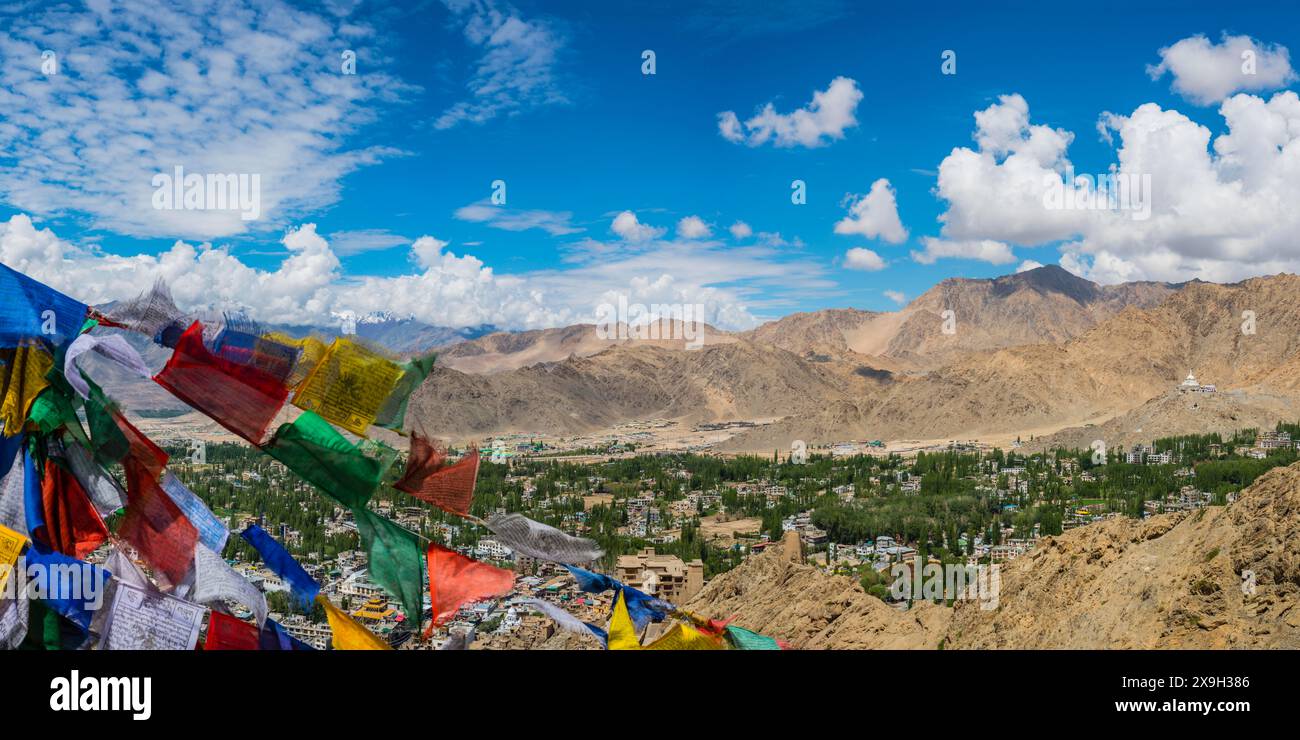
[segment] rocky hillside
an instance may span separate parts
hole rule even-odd
[[[465,373],[488,374],[503,372],[545,362],[557,362],[573,357],[585,357],[597,354],[615,346],[652,346],[668,349],[684,350],[687,344],[681,321],[664,320],[655,325],[628,329],[625,325],[619,339],[600,338],[595,325],[585,324],[557,328],[515,332],[498,332],[446,347],[439,352],[439,364]],[[734,336],[707,325],[698,328],[702,345],[722,344],[735,341]]]
[[[427,427],[447,436],[460,437],[501,431],[573,433],[603,428],[633,419],[672,418],[690,422],[808,415],[832,401],[858,397],[879,381],[844,371],[840,366],[806,362],[784,350],[741,341],[689,351],[679,351],[649,346],[616,346],[593,356],[536,364],[502,373],[473,375],[446,368],[437,369],[412,398],[412,410]]]
[[[793,647],[812,649],[905,648],[968,648],[1300,648],[1300,464],[1271,471],[1245,490],[1234,504],[1191,513],[1161,515],[1144,520],[1112,519],[1044,539],[1037,550],[1002,567],[998,608],[981,611],[979,602],[960,602],[952,609],[926,603],[903,613],[870,596],[850,578],[827,576],[814,568],[784,560],[777,552],[758,556],[716,578],[686,606],[690,610],[723,618],[733,616],[737,625],[787,640]],[[1254,572],[1253,594],[1243,588],[1243,574]]]
[[[748,337],[799,353],[853,352],[890,368],[935,368],[965,353],[1040,343],[1060,343],[1079,335],[1129,307],[1153,308],[1181,286],[1144,282],[1102,287],[1053,265],[991,279],[945,279],[897,313],[876,313],[846,308],[791,315],[748,332]],[[945,311],[951,310],[956,332],[944,334]]]

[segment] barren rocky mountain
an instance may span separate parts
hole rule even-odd
[[[588,357],[618,345],[653,346],[669,349],[685,350],[687,342],[681,321],[664,320],[654,324],[630,328],[624,325],[615,333],[619,338],[601,338],[595,325],[584,324],[558,328],[516,332],[498,332],[472,340],[453,344],[439,351],[439,364],[465,373],[488,374],[507,371],[545,362],[555,362],[574,357]],[[704,324],[699,329],[701,345],[723,344],[735,341],[734,336]]]
[[[737,341],[686,352],[650,346],[617,346],[591,356],[537,364],[502,373],[473,375],[446,368],[437,369],[413,397],[411,409],[430,428],[453,437],[509,431],[585,432],[636,419],[669,418],[702,421],[810,414],[834,399],[847,400],[865,393],[879,382],[844,370],[841,366],[807,362],[786,351],[749,342]]]
[[[796,314],[768,323],[746,334],[750,337],[798,353],[854,353],[883,368],[934,368],[963,353],[1038,343],[1058,343],[1079,335],[1129,307],[1150,308],[1181,287],[1169,284],[1142,282],[1102,287],[1053,265],[992,279],[946,279],[898,312],[882,313],[843,309]],[[952,334],[944,334],[945,312],[951,310]]]
[[[953,609],[922,602],[909,611],[899,611],[865,593],[851,578],[825,575],[814,567],[791,562],[775,551],[754,558],[713,580],[686,605],[690,611],[720,618],[734,617],[734,624],[788,641],[795,648],[961,648],[1184,648],[1267,647],[1300,648],[1300,464],[1272,470],[1242,492],[1237,502],[1192,513],[1164,514],[1144,520],[1110,519],[1043,539],[1036,550],[1003,566],[997,609],[983,610],[978,601],[959,601]],[[1243,574],[1254,574],[1254,591],[1243,587]]]
[[[1279,274],[1231,285],[1191,283],[1150,309],[1130,307],[1063,344],[1043,343],[957,355],[952,362],[923,374],[899,377],[879,394],[855,401],[856,412],[829,407],[811,418],[792,418],[729,443],[732,449],[769,449],[783,440],[800,439],[813,443],[854,437],[923,439],[965,437],[1101,423],[1131,411],[1175,388],[1190,371],[1203,383],[1216,385],[1220,391],[1248,388],[1258,407],[1254,417],[1273,415],[1267,423],[1290,418],[1298,388],[1290,369],[1300,366],[1300,277]],[[834,438],[818,436],[833,426],[826,416],[841,420],[861,419]],[[1243,313],[1249,311],[1255,315],[1254,333],[1243,332]],[[1196,425],[1178,431],[1197,431]]]

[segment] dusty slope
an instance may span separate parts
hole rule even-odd
[[[737,340],[688,352],[645,346],[618,346],[592,356],[539,364],[491,375],[472,375],[440,367],[412,398],[412,412],[429,428],[453,437],[504,431],[582,432],[603,428],[632,419],[667,418],[701,421],[808,415],[830,402],[860,396],[880,382],[851,372],[839,364],[806,362],[784,350]]]
[[[927,603],[909,612],[902,612],[865,593],[855,580],[844,576],[827,576],[811,566],[790,561],[775,551],[751,558],[739,567],[715,578],[685,606],[690,611],[719,618],[733,617],[736,625],[787,641],[792,647],[800,649],[923,649],[936,647],[949,612]]]
[[[1218,433],[1226,437],[1238,430],[1248,428],[1271,429],[1280,421],[1293,421],[1300,417],[1300,403],[1294,395],[1252,394],[1237,389],[1213,394],[1186,394],[1170,391],[1124,414],[1095,425],[1069,428],[1026,442],[1024,450],[1030,452],[1054,448],[1088,449],[1093,440],[1103,440],[1110,449],[1119,446],[1127,448],[1139,443],[1149,443],[1154,439],[1188,433]]]
[[[774,552],[751,558],[738,568],[714,579],[686,606],[690,610],[720,617],[735,616],[736,624],[784,639],[796,647],[821,649],[934,648],[942,640],[946,648],[1300,648],[1300,464],[1263,475],[1229,507],[1209,507],[1204,513],[1163,515],[1146,520],[1112,519],[1043,540],[1038,550],[1003,567],[998,609],[982,611],[978,602],[961,602],[952,610],[927,604],[902,613],[865,594],[851,578],[828,576],[809,566],[789,562]],[[1241,574],[1249,570],[1255,573],[1254,595],[1243,594]]]
[[[790,315],[746,333],[747,338],[781,347],[796,353],[855,353],[869,364],[892,368],[933,369],[965,353],[1039,343],[1059,343],[1079,335],[1130,306],[1152,308],[1180,287],[1161,283],[1131,283],[1114,286],[1100,286],[1052,265],[992,279],[948,279],[938,284],[898,312],[878,313],[845,308]],[[959,330],[954,334],[943,334],[944,312],[952,309]]]
[[[449,346],[439,351],[439,364],[465,373],[488,374],[508,371],[540,363],[561,361],[573,357],[586,357],[600,353],[614,346],[652,346],[667,349],[684,350],[687,344],[681,321],[664,320],[655,325],[624,328],[622,333],[615,332],[619,339],[600,338],[595,325],[586,324],[520,332],[499,332]],[[736,340],[732,335],[705,324],[699,330],[701,343],[705,345],[730,343]]]
[[[973,602],[960,602],[948,627],[946,644],[953,647],[1184,648],[1230,648],[1235,647],[1300,648],[1300,466],[1274,470],[1257,480],[1233,506],[1205,508],[1204,513],[1163,515],[1144,521],[1116,519],[1081,528],[1045,541],[1036,552],[1012,562],[1003,571],[1000,609],[982,613]],[[1241,573],[1250,570],[1256,574],[1255,595],[1243,594]]]

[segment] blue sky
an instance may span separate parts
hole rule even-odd
[[[0,258],[42,276],[112,274],[112,280],[62,278],[64,288],[93,300],[121,297],[165,276],[185,302],[246,302],[263,318],[304,319],[389,308],[436,323],[535,327],[584,319],[602,297],[705,302],[715,322],[735,328],[798,310],[846,306],[891,311],[946,277],[988,277],[1055,261],[1093,279],[1236,279],[1296,265],[1300,248],[1263,232],[1283,218],[1300,157],[1300,116],[1279,91],[1297,89],[1287,50],[1297,48],[1300,11],[1283,3],[1152,2],[1046,6],[1040,3],[863,3],[822,0],[794,5],[731,2],[551,3],[447,0],[394,7],[347,2],[295,7],[272,3],[194,5],[160,17],[143,8],[15,3],[0,42],[0,217]],[[1043,171],[1106,172],[1110,166],[1154,177],[1155,219],[1060,220],[1025,213],[1038,169],[1017,170],[1015,152]],[[261,173],[263,211],[256,221],[153,209],[149,176],[178,164],[196,171]],[[861,98],[817,137],[757,143],[752,126],[729,138],[718,123],[726,111],[745,123],[769,102],[778,121],[804,108],[839,77]],[[856,230],[835,228],[881,178],[896,202],[898,231],[876,201]],[[1249,77],[1218,79],[1225,59],[1236,69],[1239,46],[1259,52],[1260,71]],[[1199,204],[1225,202],[1217,187],[1252,199],[1212,219]],[[1209,143],[1232,132],[1221,106],[1234,94],[1240,109],[1234,147]],[[1281,125],[1281,141],[1255,152],[1242,139]],[[708,226],[708,235],[681,236],[677,222],[694,215]],[[614,232],[615,218],[627,210],[645,239]],[[56,51],[62,66],[54,76],[37,71],[45,48]],[[341,50],[356,50],[357,75],[340,74]],[[497,179],[506,183],[505,205],[485,204]],[[807,204],[791,204],[791,181],[806,182]],[[656,75],[642,75],[642,50],[655,51]],[[941,74],[943,51],[956,52],[956,75]],[[976,141],[978,111],[991,111],[983,144]],[[754,233],[737,239],[727,228],[740,221]]]

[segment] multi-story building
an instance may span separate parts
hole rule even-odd
[[[619,556],[616,566],[616,578],[626,584],[666,600],[682,604],[701,590],[704,584],[702,561],[697,559],[686,563],[676,556],[657,554],[654,548],[646,548],[634,555]]]

